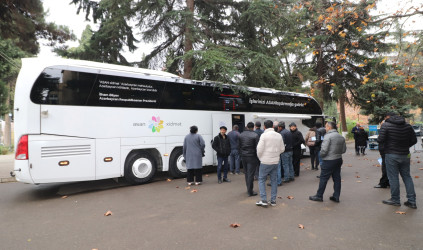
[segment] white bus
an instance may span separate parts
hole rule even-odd
[[[235,123],[243,130],[247,122],[263,121],[268,119],[295,123],[303,134],[317,121],[323,122],[322,110],[314,98],[304,94],[277,91],[272,89],[249,88],[249,94],[234,93],[232,89],[225,85],[218,87],[212,82],[187,80],[166,72],[77,60],[28,58],[22,60],[22,67],[16,83],[14,108],[15,132],[15,160],[14,173],[18,181],[32,184],[59,182],[80,181],[124,177],[131,183],[136,184],[146,183],[152,179],[157,171],[168,171],[173,177],[183,177],[187,174],[182,155],[183,140],[191,125],[197,125],[200,133],[206,141],[206,152],[203,161],[204,165],[218,165],[210,143],[223,124],[230,130]]]

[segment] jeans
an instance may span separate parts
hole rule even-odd
[[[320,166],[321,166],[323,162],[322,163],[322,159],[320,155],[320,147],[317,151],[316,149],[315,155],[316,153],[318,160]]]
[[[225,179],[227,178],[228,170],[228,157],[221,157],[217,156],[218,163],[217,170],[218,180],[221,180],[222,162],[223,164],[223,174],[224,172],[223,178]]]
[[[323,194],[324,194],[327,183],[331,176],[333,180],[334,184],[334,190],[333,197],[337,198],[338,200],[340,195],[341,189],[341,167],[343,162],[342,158],[338,158],[340,159],[332,160],[324,160],[322,165],[321,166],[321,170],[319,186],[316,196],[323,198]]]
[[[289,151],[281,154],[283,168],[284,170],[284,181],[287,181],[291,179],[294,179],[294,170],[292,162],[293,162],[293,158],[292,160],[293,155],[293,151]]]
[[[278,164],[275,164],[269,165],[261,163],[260,165],[259,172],[259,179],[258,179],[260,195],[262,201],[267,201],[266,187],[265,183],[266,181],[267,175],[270,175],[271,191],[271,201],[276,201],[277,191],[277,176]]]
[[[240,157],[239,153],[237,149],[233,149],[231,150],[230,159],[230,170],[233,174],[234,170],[236,173],[240,173]]]
[[[259,162],[256,156],[244,156],[242,157],[243,167],[244,165],[245,179],[247,188],[247,192],[250,196],[253,192],[253,190],[254,176],[256,168]]]
[[[400,174],[405,185],[407,196],[408,201],[411,203],[416,203],[416,193],[415,193],[413,181],[410,175],[410,158],[406,155],[389,154],[385,154],[386,168],[390,186],[391,194],[391,200],[396,202],[400,202],[400,187],[398,174]]]

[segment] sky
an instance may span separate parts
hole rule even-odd
[[[76,16],[77,8],[75,5],[69,5],[70,0],[43,0],[44,9],[49,13],[45,20],[48,22],[53,22],[59,25],[66,25],[80,39],[81,35],[87,24],[90,24],[93,29],[95,29],[96,25],[85,20],[85,13],[81,13]],[[423,0],[379,0],[377,7],[374,11],[373,15],[392,13],[394,13],[399,10],[405,10],[411,6],[423,7]],[[154,44],[138,44],[139,49],[133,53],[126,52],[124,54],[129,62],[134,61],[142,55],[142,53],[147,54],[153,49]],[[421,23],[423,23],[423,17],[415,17],[407,20],[404,29],[421,29]],[[43,57],[51,57],[56,56],[51,50],[51,48],[42,45],[38,56]],[[67,42],[70,47],[75,47],[79,45],[79,41]]]

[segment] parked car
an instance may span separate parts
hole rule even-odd
[[[412,126],[415,132],[416,136],[420,136],[421,134],[421,126],[419,125],[414,125]]]

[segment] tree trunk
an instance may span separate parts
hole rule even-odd
[[[194,0],[186,0],[187,8],[192,14],[192,15],[187,16],[185,31],[185,40],[184,44],[185,48],[184,47],[185,54],[193,49],[193,43],[192,39],[193,37],[191,32],[192,32],[191,28],[193,24],[194,4]],[[192,57],[188,57],[184,59],[184,72],[183,77],[187,79],[191,79],[192,64]]]
[[[342,132],[347,132],[346,116],[345,111],[345,99],[346,101],[345,94],[346,96],[345,90],[344,92],[340,94],[339,99],[339,109],[341,125]]]
[[[3,142],[5,146],[10,146],[12,145],[11,136],[11,117],[9,116],[9,112],[7,112],[4,116],[5,125],[4,130],[4,138]],[[8,81],[8,93],[6,103],[7,107],[8,105],[8,111],[10,108],[10,95],[12,94],[11,91],[11,83],[12,82]]]

